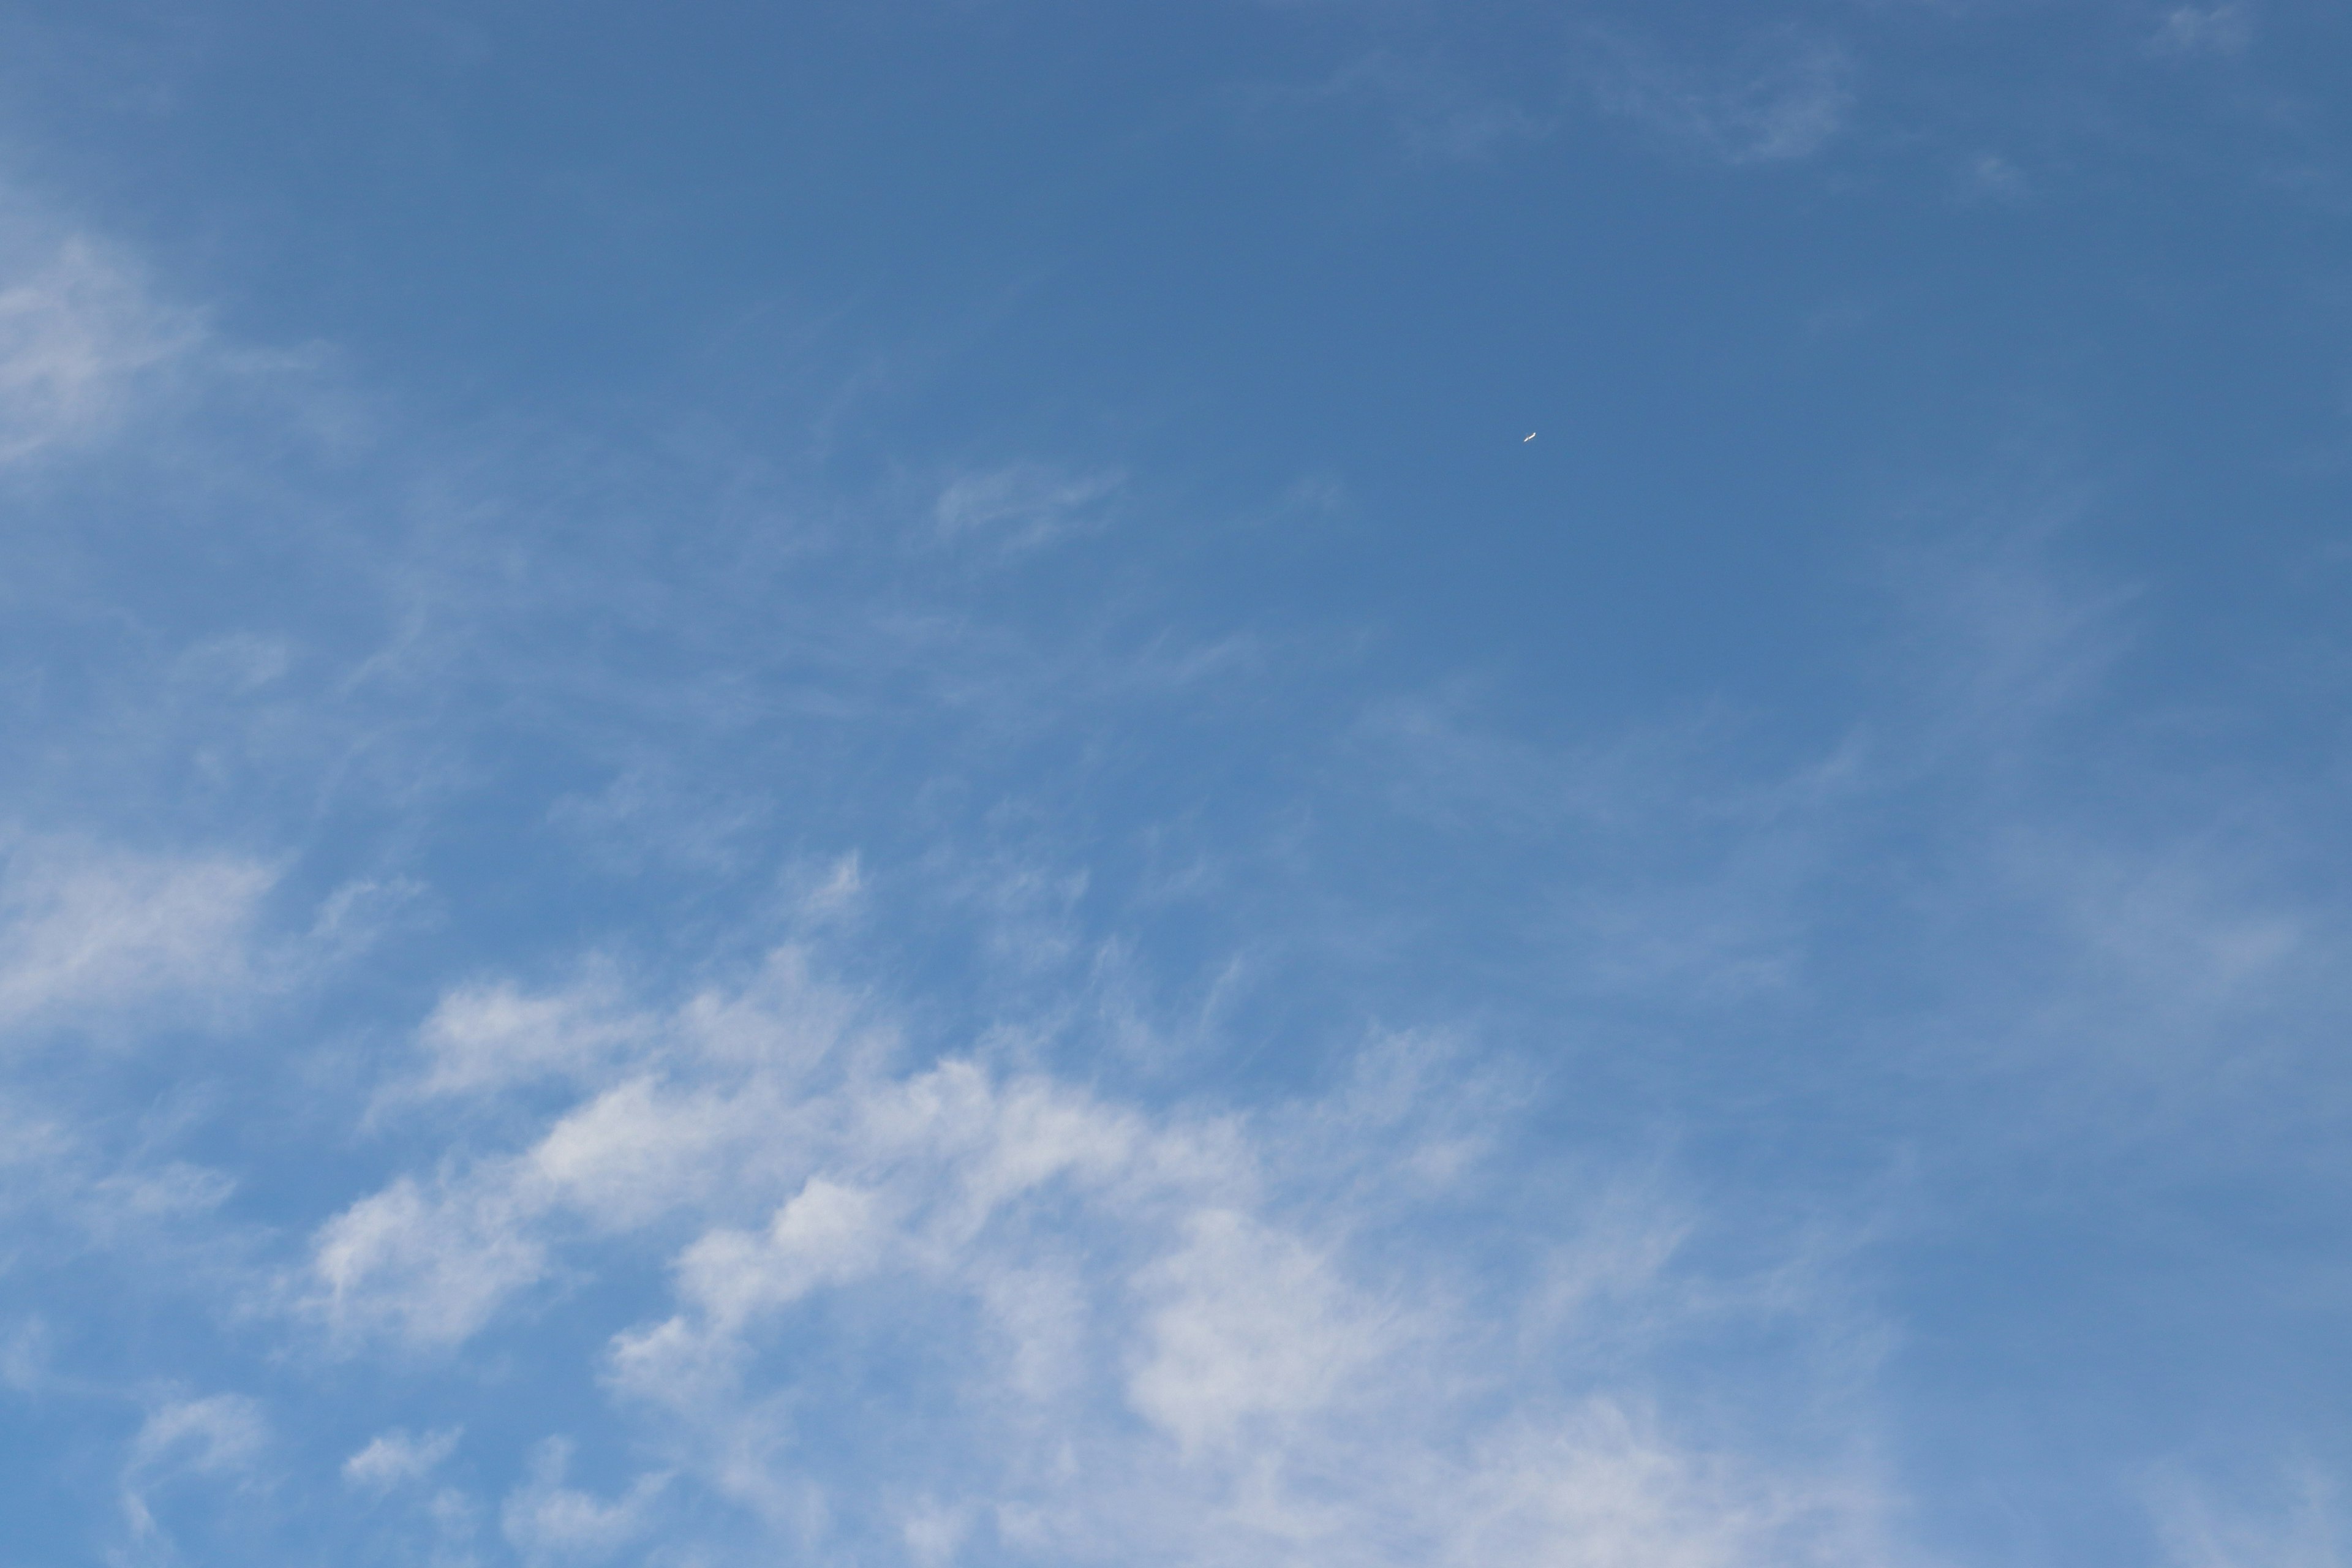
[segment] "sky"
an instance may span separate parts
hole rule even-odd
[[[2343,1568],[2352,1562],[2352,14],[2317,0],[866,0],[861,4],[0,0],[0,1568],[340,1565],[923,1568]]]

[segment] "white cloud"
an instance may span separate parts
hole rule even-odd
[[[167,1161],[158,1164],[131,1167],[101,1178],[90,1185],[88,1204],[95,1223],[125,1228],[186,1223],[216,1211],[236,1192],[236,1181],[223,1172],[181,1161]]]
[[[1654,994],[1671,989],[1696,1000],[1734,1003],[1787,991],[1798,982],[1809,954],[1802,891],[1813,867],[1801,838],[1758,834],[1752,841],[1726,847],[1722,863],[1686,879],[1655,867],[1566,895],[1559,902],[1559,927],[1569,963],[1582,985],[1599,993]]]
[[[366,952],[396,928],[415,922],[427,893],[423,884],[410,878],[358,878],[336,887],[320,905],[309,935],[313,951],[321,962],[345,961]]]
[[[941,490],[931,510],[938,538],[946,541],[982,534],[1007,550],[1029,549],[1083,527],[1099,523],[1101,506],[1125,484],[1125,475],[1114,469],[1078,473],[1036,463],[1021,463],[957,477]]]
[[[259,1454],[268,1429],[258,1403],[244,1395],[220,1394],[202,1398],[167,1402],[149,1412],[132,1445],[131,1463],[134,1470],[175,1467],[204,1474],[224,1474],[245,1468]]]
[[[2028,834],[2015,846],[2011,865],[2017,885],[2035,893],[2079,952],[2127,990],[2163,999],[2164,1006],[2201,1012],[2275,985],[2285,973],[2301,966],[2314,943],[2307,919],[2290,906],[2266,905],[2248,889],[2232,886],[2228,861],[2179,847],[2168,853],[2139,845],[2124,853],[2076,837],[2059,839]]]
[[[0,1386],[22,1394],[37,1392],[50,1379],[53,1333],[46,1320],[35,1315],[20,1321],[0,1337]]]
[[[129,263],[86,237],[41,238],[0,191],[0,468],[33,458],[49,448],[79,445],[110,431],[121,422],[145,374],[190,350],[203,335],[193,319],[166,310],[152,300]]]
[[[419,1435],[398,1427],[379,1435],[346,1460],[341,1469],[345,1481],[352,1486],[381,1491],[423,1479],[440,1466],[454,1451],[461,1435],[455,1427]]]
[[[1150,1306],[1143,1328],[1144,1354],[1129,1383],[1129,1396],[1139,1412],[1176,1437],[1187,1453],[1234,1441],[1250,1423],[1301,1417],[1320,1412],[1381,1349],[1385,1327],[1349,1300],[1326,1260],[1300,1242],[1244,1215],[1209,1208],[1189,1217],[1181,1247],[1150,1264],[1137,1282]]]
[[[2224,3],[2208,5],[2176,5],[2164,13],[2149,43],[2158,53],[2179,56],[2207,55],[2229,56],[2242,53],[2252,43],[2255,30],[2252,7],[2243,0],[2228,0]]]
[[[2352,1536],[2338,1499],[2340,1489],[2327,1476],[2307,1466],[2289,1470],[2271,1488],[2226,1495],[2177,1469],[2151,1479],[2145,1489],[2170,1568],[2342,1568],[2352,1562]]]
[[[678,1261],[679,1294],[723,1331],[735,1329],[758,1313],[792,1303],[820,1286],[847,1282],[870,1273],[882,1260],[886,1233],[874,1194],[814,1177],[799,1194],[777,1210],[765,1233],[755,1235],[728,1230],[710,1231],[689,1247]]]
[[[1903,613],[1928,713],[1920,716],[1935,732],[1922,738],[1929,749],[2012,750],[2056,715],[2080,707],[2096,693],[2134,641],[2126,613],[2140,594],[2137,586],[2072,579],[2058,564],[2054,545],[2083,508],[2081,498],[2063,495],[2034,504],[2020,524],[1952,528],[1942,540],[1898,556],[1888,584]]]
[[[925,1499],[910,1510],[902,1528],[906,1547],[918,1568],[944,1568],[954,1560],[973,1525],[968,1510],[946,1507],[932,1500]]]
[[[504,1535],[527,1564],[594,1563],[607,1560],[641,1538],[650,1527],[650,1511],[669,1479],[665,1474],[641,1476],[623,1496],[608,1500],[564,1484],[573,1447],[566,1439],[551,1438],[541,1444],[532,1459],[530,1478],[509,1495],[500,1511]]]
[[[1462,1478],[1461,1518],[1438,1561],[1447,1563],[1540,1563],[1564,1568],[1737,1568],[1758,1562],[1799,1563],[1884,1563],[1889,1559],[1869,1499],[1836,1484],[1790,1482],[1730,1456],[1690,1452],[1620,1403],[1596,1398],[1548,1427],[1517,1426],[1479,1451],[1471,1472]]]
[[[1612,1316],[1641,1319],[1654,1338],[1696,1320],[1669,1310],[1688,1218],[1609,1194],[1582,1229],[1546,1237],[1519,1291],[1475,1290],[1423,1230],[1407,1268],[1357,1238],[1463,1188],[1504,1103],[1432,1041],[1391,1037],[1334,1098],[1247,1120],[1128,1105],[1051,1075],[962,1058],[912,1067],[798,955],[781,955],[736,990],[711,987],[663,1009],[607,987],[590,1002],[478,987],[536,1039],[525,1060],[565,1063],[570,1103],[530,1112],[546,1090],[503,1070],[464,1074],[443,1090],[524,1119],[518,1150],[400,1178],[320,1231],[311,1302],[349,1331],[457,1344],[550,1271],[588,1268],[587,1234],[667,1250],[670,1299],[637,1322],[614,1322],[603,1368],[614,1406],[663,1468],[610,1497],[567,1486],[560,1445],[505,1504],[507,1535],[529,1561],[594,1560],[641,1540],[659,1498],[685,1484],[735,1501],[779,1539],[815,1551],[871,1537],[930,1563],[993,1546],[1040,1560],[1469,1562],[1492,1550],[1573,1563],[1731,1563],[1864,1526],[1875,1500],[1806,1470],[1695,1448],[1665,1422],[1557,1381],[1561,1343],[1601,1342]],[[576,1051],[558,1038],[568,1018],[598,1040],[609,1017],[637,1019],[623,1043]],[[910,1363],[884,1352],[900,1336],[924,1348]],[[1609,1365],[1647,1347],[1619,1334]],[[1824,1546],[1822,1563],[1872,1560]]]
[[[530,1228],[530,1213],[504,1181],[452,1179],[425,1184],[404,1175],[385,1189],[353,1205],[320,1228],[310,1264],[315,1288],[304,1300],[343,1336],[383,1331],[419,1346],[456,1344],[478,1331],[510,1296],[542,1278],[547,1268],[547,1245]]]
[[[269,1426],[257,1402],[239,1394],[219,1394],[201,1398],[169,1401],[151,1409],[133,1440],[121,1476],[121,1507],[133,1541],[152,1545],[166,1539],[153,1509],[156,1491],[174,1482],[192,1479],[221,1484],[249,1475],[269,1440]]]
[[[548,1121],[527,1150],[397,1180],[334,1216],[316,1235],[300,1302],[347,1338],[385,1333],[420,1346],[458,1344],[486,1326],[505,1303],[548,1275],[551,1225],[567,1217],[603,1232],[628,1232],[684,1205],[698,1210],[807,1173],[809,1153],[792,1134],[818,1139],[845,1108],[799,1082],[802,1074],[876,1045],[856,1034],[854,1013],[838,994],[811,982],[797,953],[782,950],[739,991],[697,993],[665,1016],[629,1002],[608,972],[593,967],[571,986],[536,993],[505,983],[460,988],[443,997],[418,1033],[422,1075],[399,1080],[379,1104],[379,1115],[415,1116],[452,1097],[493,1098],[563,1082],[590,1090]]]
[[[1853,65],[1842,49],[1825,42],[1795,40],[1769,45],[1706,69],[1667,62],[1643,49],[1612,40],[1597,45],[1591,65],[1597,100],[1603,110],[1643,127],[1669,142],[1734,165],[1799,162],[1821,153],[1843,130],[1853,104]]]
[[[756,1090],[730,1096],[706,1091],[678,1091],[648,1076],[625,1080],[562,1117],[512,1173],[518,1187],[541,1194],[537,1202],[566,1205],[602,1229],[630,1229],[678,1205],[708,1194],[722,1181],[721,1163],[736,1157],[740,1145],[776,1127],[762,1121]]]
[[[261,900],[278,879],[274,867],[234,857],[151,857],[58,843],[10,847],[0,888],[0,1027],[96,1023],[130,1016],[163,1001],[208,1012],[233,1003],[264,983],[254,948]]]
[[[238,697],[249,696],[282,680],[295,662],[296,651],[286,639],[241,630],[208,637],[185,649],[173,663],[169,676],[173,685],[202,690],[223,690]]]
[[[128,1149],[117,1147],[119,1129],[92,1121],[56,1098],[47,1104],[0,1076],[0,1279],[15,1268],[37,1269],[69,1259],[102,1255],[151,1289],[205,1296],[236,1276],[240,1251],[250,1239],[224,1211],[242,1184],[228,1171],[171,1156],[161,1150],[163,1127],[151,1123]]]
[[[619,1008],[610,980],[593,973],[580,984],[551,993],[529,993],[509,983],[459,988],[442,998],[420,1032],[420,1043],[431,1064],[420,1089],[432,1095],[474,1092],[552,1077],[576,1079],[621,1055],[646,1037],[646,1023]]]
[[[739,1336],[753,1320],[793,1303],[822,1286],[848,1283],[872,1273],[883,1261],[890,1237],[879,1218],[875,1195],[814,1177],[758,1234],[724,1228],[709,1231],[677,1260],[677,1296],[692,1311],[615,1338],[613,1348],[614,1371],[622,1384],[657,1399],[676,1399],[728,1374],[740,1359]]]
[[[1079,1259],[1046,1256],[987,1270],[974,1281],[975,1293],[999,1339],[988,1351],[998,1358],[1004,1389],[1014,1400],[1034,1405],[1048,1405],[1076,1394],[1087,1369],[1087,1349],[1096,1332],[1094,1290]]]

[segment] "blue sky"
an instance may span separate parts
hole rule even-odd
[[[1827,0],[1803,5],[1361,3],[374,5],[6,1],[0,23],[0,1565],[1538,1564],[1546,1568],[2336,1568],[2352,1559],[2350,725],[2352,19],[2300,0]]]

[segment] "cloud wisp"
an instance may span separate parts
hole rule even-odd
[[[895,1032],[785,952],[747,984],[652,1009],[596,989],[499,1003],[577,1032],[575,1050],[515,1033],[510,1071],[477,1071],[438,1091],[509,1103],[544,1074],[568,1084],[563,1103],[513,1151],[442,1159],[350,1207],[320,1230],[299,1307],[356,1350],[373,1337],[451,1350],[523,1314],[597,1310],[596,1270],[666,1279],[667,1307],[635,1321],[615,1316],[591,1375],[656,1462],[608,1501],[564,1488],[562,1434],[503,1517],[524,1555],[616,1550],[692,1492],[727,1501],[745,1525],[804,1545],[1059,1561],[1272,1559],[1475,1562],[1497,1550],[1581,1563],[1734,1563],[1762,1553],[1830,1563],[1872,1561],[1883,1505],[1839,1452],[1798,1464],[1746,1451],[1734,1429],[1689,1430],[1637,1373],[1559,1349],[1612,1326],[1581,1320],[1622,1310],[1668,1324],[1692,1281],[1678,1279],[1681,1218],[1622,1213],[1579,1259],[1574,1211],[1530,1242],[1544,1258],[1388,1256],[1378,1238],[1480,1199],[1484,1140],[1445,1052],[1409,1040],[1386,1047],[1390,1087],[1242,1117],[1125,1105],[1055,1077],[973,1056],[911,1062]],[[1473,1285],[1479,1266],[1534,1269],[1517,1299]],[[448,1002],[421,1042],[427,1084],[448,1033]],[[1555,1290],[1568,1275],[1616,1279],[1608,1295]],[[1627,1252],[1625,1222],[1650,1235]]]
[[[1770,39],[1730,58],[1703,68],[1671,59],[1614,36],[1596,35],[1585,67],[1598,107],[1678,149],[1735,165],[1772,165],[1801,162],[1822,153],[1845,129],[1854,104],[1854,64],[1843,49],[1824,40]]]
[[[0,468],[29,462],[47,453],[84,448],[120,430],[150,377],[193,350],[204,339],[203,328],[194,319],[157,306],[130,265],[83,236],[47,237],[24,219],[18,205],[0,191]]]

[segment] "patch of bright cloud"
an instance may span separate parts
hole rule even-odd
[[[146,856],[55,841],[11,846],[0,866],[0,1029],[44,1025],[78,1025],[135,1015],[167,1001],[208,1011],[231,1004],[263,982],[255,939],[261,901],[278,879],[274,868],[235,857]]]
[[[504,1301],[546,1274],[545,1246],[524,1226],[523,1197],[500,1182],[460,1178],[425,1183],[406,1176],[339,1214],[318,1236],[312,1267],[318,1289],[310,1301],[341,1333],[384,1331],[418,1345],[450,1345],[476,1333]]]
[[[346,1481],[355,1487],[380,1491],[422,1479],[439,1467],[454,1451],[461,1435],[455,1427],[418,1435],[399,1427],[380,1434],[345,1461],[341,1471]]]
[[[1125,484],[1125,475],[1116,470],[1076,473],[1041,464],[1021,463],[957,477],[941,490],[932,506],[932,519],[939,539],[985,538],[1008,550],[1028,549],[1099,521],[1101,506]]]
[[[150,1409],[131,1445],[123,1470],[121,1507],[132,1541],[146,1549],[169,1551],[168,1540],[156,1512],[156,1493],[170,1486],[190,1482],[215,1487],[235,1482],[253,1468],[269,1440],[269,1426],[258,1403],[244,1395],[226,1394],[198,1398],[169,1400]]]
[[[156,305],[129,264],[86,237],[47,235],[0,191],[0,468],[56,448],[83,446],[118,427],[148,373],[188,351],[202,336],[194,321]]]
[[[609,993],[537,1012],[572,1087],[562,1103],[533,1111],[547,1085],[488,1072],[444,1087],[521,1136],[511,1151],[457,1161],[447,1148],[334,1218],[316,1237],[314,1301],[345,1334],[454,1347],[509,1319],[542,1279],[660,1263],[667,1306],[612,1322],[598,1372],[614,1409],[658,1466],[609,1496],[568,1485],[569,1447],[552,1441],[502,1511],[508,1538],[528,1561],[592,1560],[625,1550],[690,1493],[719,1497],[809,1546],[890,1539],[919,1556],[993,1549],[1031,1557],[1181,1561],[1293,1552],[1371,1563],[1470,1562],[1496,1545],[1570,1563],[1734,1563],[1819,1539],[1866,1540],[1877,1499],[1829,1468],[1818,1475],[1671,1432],[1634,1380],[1597,1403],[1587,1377],[1550,1366],[1549,1325],[1627,1312],[1667,1322],[1688,1218],[1599,1194],[1585,1243],[1554,1237],[1517,1295],[1479,1294],[1424,1245],[1402,1272],[1350,1239],[1465,1194],[1487,1144],[1465,1133],[1479,1093],[1401,1038],[1369,1055],[1370,1079],[1315,1105],[1244,1120],[1129,1104],[1048,1073],[969,1058],[915,1063],[795,960],[778,959],[743,984],[660,1008]],[[648,1021],[618,1046],[597,1032],[611,1015]],[[808,1423],[828,1433],[824,1453],[799,1450],[790,1434]],[[1822,1563],[1866,1562],[1859,1547],[1824,1552]],[[595,1038],[594,1049],[562,1048],[566,1027]],[[902,1365],[887,1346],[926,1347]]]
[[[504,1535],[526,1564],[604,1563],[640,1539],[649,1529],[651,1508],[668,1479],[656,1473],[640,1477],[623,1496],[608,1499],[564,1484],[573,1448],[565,1439],[549,1438],[534,1452],[529,1479],[509,1495],[500,1511]]]

